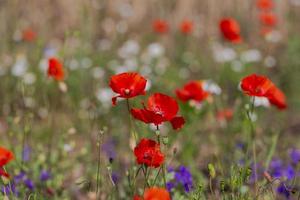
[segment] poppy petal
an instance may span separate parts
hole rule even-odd
[[[121,96],[119,95],[117,96],[112,97],[112,104],[114,107],[117,103],[117,98]]]
[[[171,97],[161,93],[156,93],[149,97],[147,104],[147,108],[155,113],[162,115],[166,122],[167,121],[168,121],[175,117],[179,109],[178,105],[176,101],[176,100]]]
[[[145,93],[145,89],[147,81],[146,79],[139,74],[135,72],[126,72],[124,73],[118,74],[111,77],[110,80],[109,84],[112,90],[116,93],[120,95],[120,97],[125,98],[131,98],[140,95],[144,95]]]
[[[185,123],[185,119],[183,118],[184,117],[179,116],[175,117],[170,121],[173,128],[175,130],[181,129]]]
[[[135,108],[131,109],[131,113],[134,118],[144,122],[147,123],[155,123],[153,124],[157,125],[161,124],[164,120],[162,116],[158,114],[157,114],[152,111],[145,109],[133,109]]]
[[[286,98],[284,94],[281,90],[276,87],[273,87],[270,91],[268,95],[267,94],[267,98],[268,98],[270,103],[274,105],[279,109],[282,110],[287,108]]]

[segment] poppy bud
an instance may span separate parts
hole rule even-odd
[[[167,145],[169,142],[169,140],[167,136],[163,137],[163,140],[162,141],[164,145]]]
[[[211,178],[215,178],[216,174],[215,168],[214,168],[213,164],[209,163],[208,166],[209,174]]]
[[[156,136],[160,136],[160,131],[158,130],[155,131]]]

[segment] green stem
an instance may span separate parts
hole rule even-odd
[[[101,157],[101,133],[99,133],[98,140],[98,153],[97,168],[96,184],[96,197],[98,197],[98,192],[99,194],[99,198],[100,196],[100,191],[99,187],[101,187],[100,182],[100,165],[101,159],[100,161]]]
[[[126,99],[126,103],[129,117],[129,129],[130,135],[131,133],[136,143],[138,140],[138,138],[135,131],[134,131],[132,127],[133,127],[133,123],[131,115],[131,108],[130,104],[129,99]]]
[[[279,132],[273,136],[272,139],[272,145],[269,151],[266,161],[265,168],[266,166],[266,171],[268,171],[269,167],[269,165],[274,154],[276,146],[277,146],[277,142],[280,134],[280,132]]]
[[[165,165],[163,162],[162,167],[162,173],[163,177],[164,187],[166,187],[166,176],[165,169]],[[156,129],[157,141],[159,145],[161,144],[160,133],[159,127],[157,124]]]
[[[162,169],[162,165],[159,169],[158,173],[156,175],[154,180],[152,184],[152,186],[154,186],[159,175]]]
[[[247,112],[247,116],[250,123],[250,135],[252,143],[252,152],[254,168],[254,181],[255,193],[255,197],[257,194],[257,168],[256,149],[256,137],[255,130],[253,122],[251,118],[251,114],[252,116],[254,112],[254,108],[255,98],[254,96],[253,99],[251,103],[250,112],[248,109]]]

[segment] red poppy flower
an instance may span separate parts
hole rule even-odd
[[[14,156],[12,152],[2,147],[0,147],[0,167],[2,167],[8,163],[15,158],[14,157]]]
[[[274,86],[275,87],[272,87],[269,91],[267,95],[267,97],[269,100],[269,101],[271,104],[276,106],[277,108],[283,110],[281,109],[286,109],[287,107],[286,98],[283,92],[278,88]]]
[[[142,200],[142,197],[137,195],[134,195],[133,200]]]
[[[152,27],[153,25],[153,30],[158,33],[162,33],[160,34],[167,33],[169,31],[169,27],[168,23],[164,20],[160,19],[156,19],[158,20],[153,21]]]
[[[274,85],[267,77],[254,74],[252,74],[242,79],[241,83],[241,87],[242,89],[247,95],[252,96],[257,96],[261,97],[264,96],[265,98],[268,92]]]
[[[136,160],[138,164],[144,164],[150,167],[154,167],[156,168],[160,166],[164,161],[164,155],[160,150],[160,145],[153,140],[149,139],[143,138],[139,143],[134,149],[134,153],[136,157]]]
[[[233,116],[233,110],[228,108],[227,109],[221,110],[217,113],[217,120],[222,121],[227,120],[231,120]]]
[[[22,34],[22,38],[24,41],[31,42],[35,40],[37,36],[36,32],[35,32],[30,28],[26,28],[28,29],[23,30]]]
[[[182,116],[176,116],[177,113],[179,109],[176,100],[166,95],[160,93],[156,93],[154,94],[148,98],[147,106],[144,106],[144,109],[131,109],[131,113],[133,117],[146,123],[152,123],[156,125],[158,125],[162,123],[163,122],[167,122],[167,121],[171,122],[173,129],[179,129],[183,126],[185,122]]]
[[[274,85],[267,77],[254,74],[252,74],[242,79],[241,86],[241,87],[246,94],[250,96],[262,96],[268,98],[269,102],[274,105],[278,108],[281,109],[285,109],[287,106],[286,102],[286,98],[283,92]]]
[[[273,8],[274,4],[272,0],[257,0],[256,4],[259,9],[265,10],[269,10]]]
[[[163,188],[154,187],[150,188],[147,188],[145,191],[144,196],[144,200],[171,200],[171,198],[169,192],[165,189]]]
[[[191,81],[184,85],[185,86],[181,89],[177,89],[176,92],[176,94],[179,99],[184,102],[191,100],[193,100],[199,102],[200,102],[206,99],[210,94],[210,93],[204,90],[203,87],[203,82],[199,81]]]
[[[220,30],[223,35],[224,38],[233,43],[240,43],[242,40],[240,34],[240,27],[238,23],[235,19],[231,18],[225,18],[220,21],[219,26]]]
[[[55,80],[60,81],[64,79],[64,75],[63,66],[62,64],[58,59],[54,58],[50,58],[48,61],[48,76],[53,77]]]
[[[188,34],[192,33],[193,29],[194,29],[194,25],[192,21],[187,20],[183,21],[180,25],[180,29],[183,34]]]
[[[109,84],[112,90],[119,95],[112,98],[112,102],[114,106],[116,103],[117,98],[126,98],[126,99],[134,97],[140,95],[144,95],[145,93],[145,89],[147,80],[143,77],[137,73],[133,72],[125,72],[127,73],[123,73],[112,76]]]
[[[2,147],[0,147],[0,176],[10,177],[9,176],[9,174],[4,171],[3,167],[12,160],[14,159],[14,156],[12,152]]]
[[[271,12],[264,12],[260,13],[259,17],[262,24],[268,26],[275,26],[277,23],[277,18],[275,14]]]

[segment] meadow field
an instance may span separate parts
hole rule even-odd
[[[0,0],[0,199],[11,200],[204,200],[300,200],[300,0],[110,0]]]

